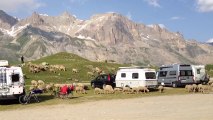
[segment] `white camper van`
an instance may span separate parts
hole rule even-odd
[[[123,87],[127,86],[133,88],[131,87],[146,86],[148,88],[157,88],[158,83],[157,82],[156,75],[156,71],[153,69],[141,67],[120,67],[118,71],[117,72],[115,81],[116,83],[116,87]]]
[[[191,65],[192,67],[192,69],[194,77],[195,83],[208,83],[209,80],[206,73],[205,69],[205,65]]]
[[[9,67],[7,63],[9,62],[1,61],[0,62],[0,93],[0,100],[14,99],[18,99],[20,95],[25,94],[24,85],[24,80],[23,73],[21,67]]]

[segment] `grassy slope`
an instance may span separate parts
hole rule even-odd
[[[82,82],[89,82],[92,78],[86,74],[88,73],[86,72],[92,72],[91,69],[90,69],[85,66],[90,65],[94,66],[93,67],[93,68],[98,67],[106,73],[115,73],[118,67],[123,66],[125,65],[109,63],[101,62],[93,62],[85,59],[73,54],[62,52],[64,53],[59,53],[51,56],[45,57],[35,61],[32,61],[32,63],[39,64],[43,62],[46,62],[50,64],[51,65],[56,65],[56,64],[65,66],[67,70],[65,71],[57,71],[57,73],[51,73],[48,71],[43,71],[39,73],[30,73],[27,66],[24,66],[23,69],[24,73],[27,75],[26,84],[30,84],[30,81],[33,80],[43,80],[47,83],[53,82],[54,83],[70,83],[74,82],[74,79],[77,79]],[[78,73],[74,73],[73,74],[72,69],[75,68],[79,70],[79,72]],[[111,68],[115,68],[115,71],[111,70]]]

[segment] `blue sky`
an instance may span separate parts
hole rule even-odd
[[[165,26],[169,30],[175,32],[179,32],[183,34],[186,39],[195,39],[198,41],[202,42],[210,40],[213,40],[213,0],[0,0],[0,8],[9,14],[16,17],[20,18],[24,18],[32,14],[33,11],[43,14],[47,14],[52,16],[56,16],[62,14],[65,10],[76,16],[80,19],[89,19],[93,15],[98,13],[115,12],[119,13],[125,16],[138,23],[148,24],[161,24]]]

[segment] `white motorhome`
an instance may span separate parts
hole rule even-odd
[[[123,87],[127,86],[133,88],[131,87],[146,86],[148,88],[157,88],[158,82],[157,84],[156,73],[155,69],[146,68],[142,67],[120,67],[118,71],[117,72],[115,81],[116,83],[116,87]]]
[[[191,65],[192,67],[194,77],[195,83],[207,83],[209,79],[208,79],[205,69],[205,65]]]
[[[25,93],[24,87],[25,88],[23,73],[21,67],[10,67],[8,66],[8,62],[4,61],[0,61],[0,100],[14,99],[18,99],[20,95],[26,94]]]

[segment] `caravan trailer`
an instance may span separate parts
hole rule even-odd
[[[25,86],[23,74],[21,67],[9,67],[6,61],[0,61],[1,62],[0,65],[1,65],[0,68],[0,100],[14,99],[18,99],[21,95],[25,94]]]
[[[153,88],[153,89],[157,88],[158,82],[157,84],[156,73],[155,69],[146,68],[142,67],[120,67],[118,71],[117,72],[115,81],[116,83],[116,87],[125,87],[127,86],[132,88],[133,87],[146,86],[148,88]]]
[[[158,84],[170,86],[175,87],[181,86],[189,84],[191,84],[195,83],[194,81],[193,70],[192,72],[192,67],[191,65],[183,64],[174,64],[170,65],[165,65],[161,66],[159,71],[158,72],[157,80],[158,78]]]
[[[205,65],[192,65],[192,68],[194,77],[195,83],[200,83],[204,84],[208,83],[209,79],[207,76],[207,74],[205,70]]]

